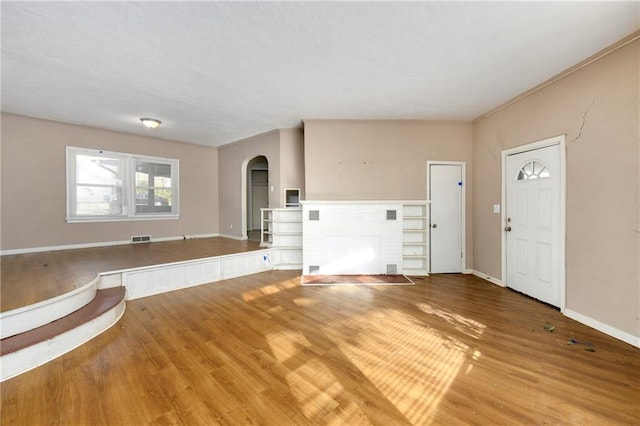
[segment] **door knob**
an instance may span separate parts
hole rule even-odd
[[[512,218],[508,217],[506,219],[506,227],[503,229],[507,232],[510,232],[512,229],[510,225],[511,219]]]
[[[430,226],[433,228],[437,228],[437,223],[436,225],[435,223]]]

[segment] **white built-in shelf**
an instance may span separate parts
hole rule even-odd
[[[421,276],[428,275],[429,270],[428,255],[428,201],[402,203],[402,216],[403,226],[402,225],[403,238],[402,244],[403,250],[403,272],[407,275],[416,275]]]
[[[270,209],[261,209],[261,246],[271,247],[278,250],[279,261],[278,264],[282,269],[302,269],[302,208],[286,207],[288,208]]]

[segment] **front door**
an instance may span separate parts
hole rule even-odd
[[[430,231],[430,273],[461,273],[463,269],[463,202],[464,198],[463,177],[463,163],[448,163],[444,164],[429,164]]]
[[[561,301],[561,230],[560,198],[561,194],[561,173],[560,144],[506,156],[505,190],[506,199],[504,231],[506,235],[506,285],[509,287],[552,305],[560,307]]]

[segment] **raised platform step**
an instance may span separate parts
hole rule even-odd
[[[28,306],[0,313],[0,382],[43,364],[81,345],[104,331],[117,322],[124,313],[125,301],[183,288],[210,283],[278,268],[282,262],[280,249],[260,249],[232,254],[99,273],[93,281],[66,294]],[[282,269],[299,269],[299,265],[285,263]]]
[[[125,287],[121,286],[106,289],[98,290],[94,299],[86,305],[74,312],[57,320],[47,324],[19,334],[0,340],[0,357],[54,338],[96,318],[113,308],[125,299]]]

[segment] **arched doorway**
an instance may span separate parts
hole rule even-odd
[[[260,241],[260,235],[261,220],[260,209],[269,207],[269,172],[268,159],[264,156],[256,156],[247,163],[246,170],[246,178],[245,197],[246,203],[245,220],[246,234],[243,234],[250,240]]]

